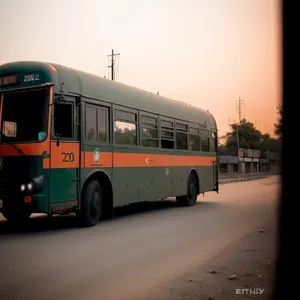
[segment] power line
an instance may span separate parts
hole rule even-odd
[[[107,57],[111,57],[111,65],[110,65],[106,67],[111,68],[111,80],[115,80],[115,60],[116,56],[120,55],[120,53],[114,53],[114,49],[112,49],[112,53],[109,55],[107,55]]]

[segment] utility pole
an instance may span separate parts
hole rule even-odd
[[[238,122],[236,128],[237,134],[237,138],[238,152],[239,150],[239,130],[238,126],[239,127],[241,123],[242,110],[241,105],[243,100],[239,97],[237,105],[238,113]]]
[[[111,57],[111,65],[110,65],[106,67],[111,68],[111,80],[115,80],[115,69],[114,71],[115,65],[115,60],[116,56],[120,55],[120,53],[114,53],[114,49],[112,49],[112,53],[109,55],[107,55],[107,57]]]
[[[241,106],[242,102],[242,99],[239,97],[237,105],[238,113],[238,121],[236,125],[237,144],[237,149],[238,165],[238,174],[240,174],[240,163],[239,158],[240,160],[239,151],[240,147],[239,132],[239,127],[241,123],[242,110]]]
[[[239,97],[237,105],[239,120],[239,125],[241,121],[242,111],[242,107],[241,107],[243,100]]]
[[[239,140],[239,125],[237,122],[236,126],[236,130],[237,140],[238,156],[239,156],[239,147],[240,149]]]

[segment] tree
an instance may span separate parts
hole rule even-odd
[[[258,130],[255,127],[253,123],[249,122],[245,119],[243,119],[238,127],[236,123],[230,125],[231,131],[226,134],[225,143],[224,145],[219,146],[219,155],[237,155],[237,147],[238,149],[237,140],[237,132],[239,137],[239,148],[261,150],[261,156],[265,156],[264,155],[266,151],[273,151],[275,152],[280,150],[280,140],[272,138],[269,134],[263,134]]]
[[[272,137],[268,134],[264,134],[263,133],[262,138],[259,144],[259,148],[258,148],[261,152],[261,157],[266,157],[267,151],[275,152],[279,152],[281,147],[281,143],[279,139],[270,138]]]
[[[242,119],[239,125],[235,123],[230,125],[231,129],[231,132],[226,133],[226,141],[225,145],[231,155],[237,155],[238,146],[237,143],[237,134],[239,138],[239,146],[240,148],[251,149],[256,149],[261,139],[261,132],[255,128],[254,124],[250,122],[246,121],[246,119]]]
[[[227,147],[223,144],[221,145],[219,145],[218,148],[219,155],[228,155],[229,153]]]
[[[278,118],[277,116],[277,121],[274,125],[274,134],[280,139],[282,138],[282,134],[283,118],[283,110],[282,106],[278,106],[277,108]]]

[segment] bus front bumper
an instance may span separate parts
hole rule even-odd
[[[30,211],[33,213],[48,213],[48,199],[46,195],[44,194],[39,194],[29,195],[31,194],[18,193],[0,192],[0,212],[4,209],[8,207],[12,209],[21,210],[25,209]]]

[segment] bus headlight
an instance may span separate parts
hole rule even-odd
[[[34,184],[30,182],[30,183],[27,184],[27,188],[30,192],[31,191],[34,189]]]
[[[43,174],[41,174],[31,179],[28,183],[20,185],[20,191],[23,192],[27,192],[25,191],[31,192],[39,190],[43,188],[44,184],[44,178]]]

